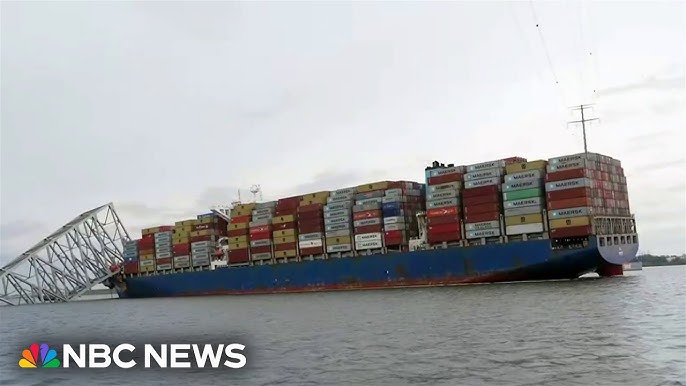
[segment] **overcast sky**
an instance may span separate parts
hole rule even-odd
[[[206,211],[210,205],[231,202],[241,187],[244,200],[251,184],[261,184],[266,199],[387,179],[423,180],[423,168],[434,160],[466,164],[518,155],[533,160],[584,151],[580,130],[565,123],[576,118],[566,107],[581,103],[597,103],[593,115],[602,118],[589,129],[589,150],[621,159],[628,179],[631,206],[637,217],[642,252],[684,254],[686,241],[685,79],[686,15],[683,2],[581,3],[416,2],[338,3],[319,4],[295,3],[29,2],[1,2],[1,199],[0,258],[11,259],[81,212],[112,200],[129,231],[137,234],[141,227],[167,224]]]

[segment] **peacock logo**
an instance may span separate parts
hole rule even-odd
[[[50,349],[46,343],[40,344],[35,343],[30,345],[29,349],[23,350],[21,358],[18,363],[21,368],[36,368],[40,367],[47,368],[56,368],[60,367],[60,361],[57,357],[57,353],[54,349]]]

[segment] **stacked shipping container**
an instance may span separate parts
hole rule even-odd
[[[172,239],[173,227],[170,227],[171,229],[158,232],[154,234],[155,244],[155,256],[156,270],[161,271],[172,270]]]
[[[382,181],[358,186],[353,209],[354,247],[356,251],[373,251],[384,248],[383,231],[382,203],[385,192],[389,185],[389,181]]]
[[[615,216],[630,216],[626,181],[620,162],[609,157],[593,153],[583,153],[549,159],[547,168],[545,189],[548,200],[549,222],[551,238],[564,238],[590,235],[592,232],[592,216],[606,215]]]
[[[187,269],[191,267],[191,235],[193,228],[197,223],[197,219],[190,219],[177,222],[175,224],[172,237],[173,267],[175,270],[182,269]]]
[[[325,254],[324,237],[325,232],[324,217],[324,207],[331,192],[327,191],[304,195],[297,210],[298,234],[298,249],[300,257],[320,257]]]
[[[230,212],[230,222],[227,226],[228,246],[228,265],[241,265],[248,264],[250,260],[249,233],[249,225],[252,220],[252,213],[256,206],[255,202],[247,204],[240,204],[233,207]]]
[[[261,203],[257,203],[252,211],[252,220],[249,224],[249,229],[245,228],[237,230],[236,235],[240,235],[244,234],[248,235],[250,251],[250,257],[251,261],[261,264],[269,263],[273,260],[272,241],[272,220],[275,214],[277,202],[275,201]]]
[[[461,194],[463,186],[464,167],[450,164],[446,166],[436,162],[425,170],[427,183],[425,196],[426,200],[427,234],[427,241],[431,245],[456,242],[462,240],[462,225]]]
[[[325,240],[326,252],[339,256],[352,252],[352,236],[353,220],[352,209],[357,188],[345,188],[331,192],[323,209],[326,241]]]
[[[275,216],[272,221],[273,225],[273,244],[274,256],[277,262],[289,261],[293,259],[297,259],[298,254],[296,241],[298,237],[297,230],[297,222],[298,208],[302,199],[301,195],[282,199],[277,201]]]
[[[393,249],[406,250],[409,238],[418,236],[418,231],[416,215],[417,211],[422,209],[422,193],[423,186],[417,183],[400,181],[391,183],[386,191],[382,200],[383,229],[384,233],[384,245],[388,248]]]
[[[501,196],[501,190],[506,166],[512,163],[525,162],[527,160],[519,157],[510,157],[510,158],[474,164],[466,166],[464,200],[463,206],[467,239],[477,239],[503,236],[500,217],[503,212],[503,208]]]
[[[153,272],[155,269],[155,246],[154,233],[159,228],[146,228],[141,230],[142,236],[139,242],[139,272],[142,273]]]
[[[140,240],[132,240],[123,243],[124,271],[128,273],[138,273],[139,269],[139,255],[138,244]]]
[[[541,233],[547,228],[544,222],[545,201],[544,178],[547,161],[538,160],[529,162],[513,163],[506,166],[505,181],[502,186],[505,223],[507,236]]]

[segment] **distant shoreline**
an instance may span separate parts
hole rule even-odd
[[[681,256],[667,256],[661,255],[657,256],[655,255],[645,254],[637,257],[636,261],[641,261],[644,267],[667,266],[686,265],[686,254]]]

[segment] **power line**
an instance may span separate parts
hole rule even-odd
[[[556,73],[550,56],[549,51],[542,32],[540,26],[532,0],[529,1],[529,2],[534,20],[536,29],[537,27],[538,34],[542,44],[549,67],[555,81],[556,85],[560,86],[559,85],[559,81]]]

